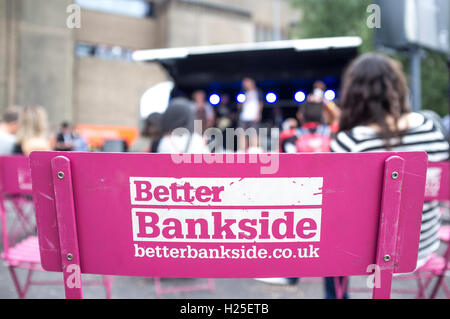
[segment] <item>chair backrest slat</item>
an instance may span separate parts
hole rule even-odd
[[[425,200],[429,201],[431,200],[450,201],[450,186],[449,188],[450,180],[449,170],[450,168],[450,162],[429,162],[428,165],[426,185],[425,196]]]

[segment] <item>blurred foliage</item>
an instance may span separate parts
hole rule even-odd
[[[360,36],[363,40],[363,45],[361,46],[360,53],[364,53],[375,50],[374,29],[367,28],[367,19],[370,17],[371,13],[367,11],[368,6],[374,2],[371,0],[290,0],[293,7],[298,8],[302,11],[302,16],[297,28],[293,33],[291,37],[298,38],[332,37],[339,36]],[[425,52],[422,64],[422,102],[423,108],[433,110],[442,116],[449,113],[449,98],[448,94],[449,86],[449,74],[447,64],[446,56],[429,50],[424,50]],[[401,62],[409,78],[409,59],[403,54],[391,54],[391,56]]]

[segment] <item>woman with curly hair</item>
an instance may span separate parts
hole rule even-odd
[[[382,54],[370,53],[362,56],[353,61],[344,74],[340,101],[341,115],[339,132],[331,144],[331,151],[336,152],[345,152],[424,151],[428,153],[429,161],[444,161],[449,160],[449,145],[440,129],[433,119],[419,113],[411,112],[409,105],[409,91],[404,74],[399,63]],[[438,249],[439,243],[438,231],[440,227],[439,202],[424,202],[423,213],[417,267],[423,265],[432,253]],[[326,290],[327,298],[334,298],[334,278],[326,278]]]

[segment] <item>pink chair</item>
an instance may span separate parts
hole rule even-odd
[[[430,257],[424,265],[419,268],[412,274],[402,275],[394,277],[394,280],[415,280],[417,283],[418,289],[404,289],[398,288],[392,289],[392,292],[402,294],[411,294],[416,296],[416,298],[424,299],[426,298],[435,299],[440,289],[442,289],[447,299],[450,299],[450,290],[445,281],[446,274],[450,271],[450,226],[443,226],[440,230],[440,238],[442,243],[447,247],[442,255],[434,254]],[[345,292],[346,287],[348,287],[348,278],[346,277],[341,283],[335,278],[336,295],[338,299],[342,299]],[[351,292],[367,292],[370,290],[366,288],[360,288],[352,287],[348,290]],[[435,282],[431,289],[431,293],[427,294],[427,291],[432,283],[434,279]]]
[[[389,298],[393,274],[413,271],[416,264],[427,167],[427,154],[422,152],[353,154],[231,154],[197,155],[76,153],[33,152],[30,157],[41,261],[44,270],[63,273],[66,298],[82,298],[81,273],[121,276],[136,276],[158,278],[248,278],[358,276],[371,274],[370,267],[376,267],[379,284],[373,287],[373,298]]]
[[[31,285],[60,285],[64,283],[60,280],[56,281],[36,281],[32,280],[33,271],[44,271],[41,266],[38,238],[35,234],[35,228],[34,217],[27,214],[25,207],[34,205],[31,199],[32,189],[29,161],[29,157],[17,156],[5,156],[0,158],[0,212],[3,246],[4,250],[0,257],[4,259],[12,277],[13,282],[18,294],[19,298],[25,298]],[[111,290],[112,278],[106,277],[101,281],[90,281],[85,283],[88,285],[104,285],[107,293],[107,297],[111,298]],[[10,203],[11,212],[17,216],[8,227],[6,203]],[[19,269],[28,270],[25,283],[21,286],[17,271]],[[34,208],[32,212],[34,215]]]
[[[427,290],[435,278],[435,282],[428,297],[432,299],[436,298],[438,291],[442,288],[446,297],[450,299],[450,291],[445,281],[445,277],[450,268],[450,226],[442,226],[439,232],[441,242],[447,247],[442,255],[434,254],[430,257],[424,265],[419,268],[412,274],[402,275],[394,277],[395,280],[417,280],[418,289],[393,289],[392,291],[397,293],[412,294],[419,298],[427,298]],[[426,186],[425,191],[425,201],[450,201],[449,174],[450,162],[444,162],[438,163],[434,162],[428,162]],[[346,288],[348,284],[348,278],[345,278],[341,284],[335,279],[336,295],[339,299],[343,297]],[[352,288],[348,291],[355,292],[367,292],[369,289],[361,288]]]
[[[440,230],[440,238],[442,243],[447,247],[442,255],[434,254],[429,258],[425,265],[416,270],[413,276],[402,278],[403,279],[416,279],[418,283],[419,291],[406,291],[406,293],[415,293],[417,298],[427,298],[427,289],[435,278],[435,283],[432,288],[428,298],[435,299],[440,289],[442,289],[447,299],[450,299],[450,291],[445,281],[446,274],[450,272],[450,226],[443,226]]]

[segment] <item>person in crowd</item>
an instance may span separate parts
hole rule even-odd
[[[450,138],[450,115],[448,114],[442,118],[442,123],[447,132],[447,136],[449,140]]]
[[[222,94],[219,105],[215,109],[215,116],[216,120],[215,127],[219,129],[222,133],[223,141],[222,147],[221,145],[222,151],[227,149],[227,139],[226,128],[233,128],[233,114],[230,108],[230,98],[228,94]]]
[[[325,92],[327,88],[326,84],[322,81],[318,80],[319,81],[315,81],[313,85],[313,92],[311,95],[316,98],[320,100],[321,100],[324,98]]]
[[[215,122],[215,116],[213,107],[206,100],[206,93],[202,90],[198,90],[193,93],[192,98],[194,102],[195,108],[195,119],[202,121],[202,134],[209,128],[213,127]]]
[[[221,97],[220,103],[215,109],[215,117],[216,121],[215,126],[216,127],[223,131],[227,128],[231,127],[232,123],[231,116],[231,111],[229,107],[230,99],[229,95],[224,93]]]
[[[75,135],[73,131],[72,126],[67,122],[63,122],[61,125],[60,131],[57,133],[56,138],[55,151],[73,151],[74,149]]]
[[[3,114],[2,120],[0,123],[0,155],[10,155],[14,152],[14,148],[16,143],[16,134],[18,130],[19,108],[15,107],[8,108]]]
[[[193,153],[201,154],[209,152],[203,137],[198,133],[194,131],[194,122],[195,116],[193,111],[192,102],[184,98],[174,98],[170,103],[168,107],[161,117],[161,125],[162,137],[154,146],[158,153],[174,154]]]
[[[399,63],[382,54],[374,53],[369,53],[361,56],[351,63],[344,75],[340,100],[341,116],[338,134],[331,144],[331,151],[336,152],[366,152],[389,151],[424,151],[428,153],[429,161],[444,161],[449,160],[449,144],[433,119],[419,113],[411,112],[408,102],[409,89],[403,72]],[[425,202],[423,206],[422,226],[419,247],[417,267],[423,265],[432,253],[438,249],[439,245],[438,231],[440,227],[439,202]],[[335,299],[334,278],[327,278],[325,283],[326,297]]]
[[[337,134],[340,115],[340,111],[336,104],[332,101],[327,100],[324,95],[325,95],[325,91],[327,87],[325,83],[321,81],[316,81],[313,86],[313,93],[307,96],[307,101],[311,103],[323,103],[324,107],[323,108],[323,122],[330,127],[330,131]]]
[[[323,110],[326,106],[322,101],[318,102],[310,102],[314,100],[314,98],[301,105],[297,113],[297,118],[300,124],[299,128],[284,130],[281,135],[280,140],[281,152],[288,153],[308,153],[329,152],[332,133],[329,126],[324,122],[324,112]]]
[[[250,128],[257,130],[259,129],[263,108],[263,99],[262,92],[257,88],[256,83],[253,79],[247,77],[243,79],[242,83],[242,87],[245,92],[246,97],[245,102],[238,106],[240,113],[239,118],[239,122],[238,127],[246,130]],[[241,151],[245,150],[245,145],[249,145],[250,149],[258,146],[258,136],[252,136],[247,144],[245,140],[245,136],[239,136],[238,143],[239,150]]]
[[[282,153],[294,153],[296,152],[295,143],[298,127],[298,123],[297,119],[293,118],[288,118],[283,122],[281,127],[282,129],[279,139],[280,144],[279,147],[279,152]]]
[[[161,123],[162,113],[152,113],[144,121],[142,130],[140,136],[137,141],[132,144],[129,150],[131,152],[139,153],[140,152],[151,152],[153,143],[160,137],[161,133]]]
[[[78,152],[88,152],[89,150],[89,145],[87,140],[76,131],[74,130],[73,132],[74,136],[74,140],[73,144],[74,146],[73,151]]]
[[[28,106],[21,109],[18,121],[17,141],[14,149],[14,153],[17,154],[29,155],[33,151],[47,151],[51,150],[48,134],[48,118],[47,113],[43,107],[39,106]]]

